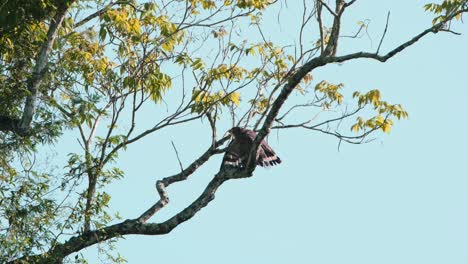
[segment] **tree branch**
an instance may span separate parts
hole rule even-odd
[[[24,135],[30,130],[30,126],[35,112],[37,100],[37,90],[42,81],[48,63],[48,59],[61,24],[67,12],[69,7],[75,0],[66,1],[59,6],[48,30],[46,42],[42,46],[38,56],[36,60],[36,64],[33,70],[31,78],[28,81],[28,91],[29,93],[26,99],[22,117],[18,127],[18,133]]]
[[[331,14],[335,17],[339,16],[335,13],[336,12],[332,10],[331,7],[324,2],[322,1],[324,0],[318,0],[316,1],[320,2],[321,5],[325,6],[325,7],[330,13]]]
[[[323,54],[324,50],[325,43],[324,38],[323,25],[322,18],[321,13],[322,15],[322,6],[321,2],[317,2],[317,8],[316,6],[317,12],[317,19],[319,28],[320,38],[320,46],[321,54]]]
[[[77,28],[85,24],[93,19],[97,17],[99,17],[112,7],[115,5],[124,4],[130,4],[130,1],[119,1],[112,3],[112,2],[107,5],[101,9],[89,15],[83,19],[76,23],[75,22],[74,28]]]
[[[376,52],[378,54],[380,50],[380,48],[385,37],[387,32],[389,22],[390,12],[390,10],[387,15],[386,23],[385,28],[380,41]]]
[[[322,56],[312,59],[299,68],[298,67],[297,71],[288,78],[288,82],[284,85],[280,93],[274,102],[268,114],[260,131],[258,132],[250,153],[249,160],[246,167],[247,175],[251,175],[255,169],[255,162],[256,153],[261,141],[269,134],[272,125],[284,103],[287,99],[294,89],[307,74],[316,68],[330,63],[343,62],[354,59],[365,58],[373,59],[384,62],[415,43],[430,32],[437,33],[443,26],[446,22],[452,19],[457,15],[461,13],[468,12],[468,9],[463,9],[456,12],[449,16],[443,21],[440,22],[425,30],[408,41],[402,44],[384,55],[379,55],[375,53],[359,52],[347,55],[337,57],[333,56]],[[354,4],[354,1],[349,2]],[[349,6],[350,4],[345,5]]]
[[[326,53],[331,56],[321,56],[310,60],[289,75],[278,96],[274,101],[266,117],[262,127],[254,141],[248,163],[247,168],[242,171],[223,168],[214,176],[200,196],[187,207],[166,221],[159,223],[145,223],[148,219],[168,202],[167,194],[164,188],[173,183],[184,180],[213,155],[221,151],[216,148],[227,141],[228,137],[221,139],[212,146],[199,158],[183,171],[175,175],[163,179],[156,184],[161,200],[136,219],[129,220],[97,230],[89,231],[71,238],[67,241],[57,245],[44,255],[27,256],[8,263],[59,263],[65,257],[84,248],[112,238],[130,234],[149,235],[160,235],[169,233],[179,225],[192,218],[195,214],[210,203],[214,198],[217,190],[226,180],[250,177],[255,169],[255,155],[260,143],[269,132],[281,108],[294,89],[305,76],[314,69],[331,63],[340,62],[361,58],[373,59],[384,62],[418,41],[430,32],[436,33],[440,31],[444,23],[457,15],[468,10],[461,10],[447,17],[447,19],[427,29],[384,55],[379,55],[375,53],[361,52],[335,57],[334,52]],[[142,133],[133,140],[136,140],[151,132],[151,130]],[[348,6],[356,0],[343,4]],[[318,127],[313,127],[305,127],[311,130]],[[36,262],[36,260],[42,260],[42,262]]]
[[[198,212],[207,205],[215,198],[215,194],[218,188],[226,181],[230,179],[238,178],[242,173],[236,170],[223,169],[211,180],[203,192],[194,202],[171,218],[161,223],[143,223],[140,218],[129,220],[100,229],[87,232],[71,238],[66,242],[57,245],[47,253],[43,255],[28,256],[7,263],[9,264],[40,263],[57,263],[67,256],[82,249],[115,237],[132,234],[145,235],[162,235],[170,232],[179,225],[192,218]],[[45,262],[54,260],[58,262]],[[27,262],[29,261],[38,261],[36,262]],[[41,260],[44,262],[37,262]]]
[[[159,201],[158,201],[135,220],[143,223],[149,219],[166,205],[169,203],[169,197],[167,196],[166,189],[168,186],[176,182],[184,181],[192,174],[215,154],[221,153],[217,148],[225,143],[230,137],[225,137],[211,144],[207,151],[185,169],[179,173],[165,178],[156,182],[156,188],[160,197]]]
[[[171,143],[176,155],[176,157],[178,161],[181,171],[183,171],[183,166],[181,161],[179,155],[178,151],[173,141],[171,139]]]
[[[324,52],[323,52],[322,56],[335,56],[336,52],[337,52],[338,42],[340,32],[341,24],[341,17],[346,7],[346,3],[342,0],[336,0],[335,12],[336,14],[334,17],[333,23],[329,39],[326,47]]]

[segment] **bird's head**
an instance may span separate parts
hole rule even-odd
[[[228,131],[231,136],[235,138],[239,135],[241,134],[242,130],[242,128],[238,127],[234,127],[232,128]]]

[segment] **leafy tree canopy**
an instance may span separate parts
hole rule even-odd
[[[369,59],[385,62],[430,33],[453,32],[451,28],[468,10],[468,0],[447,0],[425,6],[425,10],[434,14],[433,24],[419,34],[386,53],[379,51],[386,32],[382,36],[377,51],[341,54],[338,47],[343,14],[352,8],[355,1],[310,1],[309,5],[304,4],[302,24],[298,25],[298,41],[290,45],[274,44],[263,33],[263,16],[267,10],[280,2],[271,0],[227,0],[223,1],[195,0],[177,1],[37,0],[17,1],[7,0],[0,3],[0,178],[0,263],[60,263],[73,253],[97,243],[109,242],[128,234],[163,235],[189,219],[212,200],[218,187],[228,180],[251,177],[256,167],[252,161],[244,171],[220,170],[199,197],[188,207],[165,222],[153,223],[147,221],[169,202],[165,188],[174,183],[185,180],[212,156],[222,153],[228,139],[220,129],[219,120],[228,121],[233,126],[247,126],[259,132],[251,153],[272,129],[302,128],[334,136],[341,141],[356,144],[366,142],[369,135],[381,132],[389,133],[396,121],[407,118],[408,114],[401,105],[384,99],[379,90],[357,91],[348,97],[343,91],[345,84],[329,80],[321,80],[312,70],[331,64],[357,59]],[[212,143],[201,156],[178,174],[161,179],[156,184],[161,199],[138,217],[126,220],[109,213],[108,205],[111,198],[106,189],[109,183],[127,176],[119,167],[118,154],[152,133],[185,123],[205,120],[211,131]],[[41,154],[41,147],[55,143],[64,133],[78,133],[81,152],[69,153],[66,167],[57,171],[45,170],[35,163],[36,156]],[[311,108],[321,117],[298,121],[297,112]],[[154,120],[139,119],[143,111],[154,111]],[[117,263],[125,260],[109,251],[109,259]],[[285,104],[290,97],[295,97],[301,104]],[[359,25],[362,30],[367,25],[362,21]]]

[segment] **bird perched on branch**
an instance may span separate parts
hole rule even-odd
[[[235,127],[229,130],[229,132],[232,136],[232,140],[228,146],[227,150],[223,158],[222,166],[229,166],[241,168],[246,168],[250,152],[254,141],[256,137],[256,132],[252,130],[247,129],[238,127]],[[265,140],[262,140],[258,149],[256,157],[256,164],[264,167],[273,166],[282,162]]]

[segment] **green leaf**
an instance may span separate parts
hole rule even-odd
[[[101,26],[99,33],[99,37],[101,41],[104,41],[107,35],[107,31],[105,27],[103,26]]]

